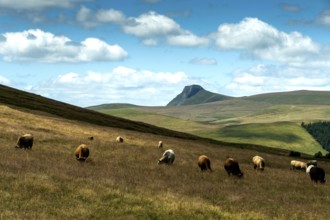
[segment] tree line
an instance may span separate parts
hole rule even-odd
[[[312,135],[315,140],[326,150],[330,152],[330,122],[326,121],[318,121],[320,122],[316,122],[305,124],[307,123],[302,122],[301,125],[308,133]],[[315,156],[320,157],[322,157],[322,153],[320,152],[319,152],[315,154]],[[326,157],[330,157],[330,154],[327,154]]]

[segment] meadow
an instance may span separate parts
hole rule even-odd
[[[66,119],[44,112],[4,105],[0,105],[0,148],[3,156],[0,162],[0,219],[327,219],[330,214],[330,189],[329,184],[313,184],[306,172],[290,170],[290,158],[284,153],[273,154],[250,149],[243,146],[235,147],[226,144],[212,143],[205,140],[192,140],[172,137],[94,124],[90,122]],[[223,168],[223,163],[227,156],[232,156],[237,159],[244,174],[243,178],[228,176]],[[157,162],[163,151],[157,147],[159,139],[164,142],[164,149],[174,149],[177,158],[172,166],[158,165]],[[14,148],[18,135],[31,132],[35,138],[34,146],[31,151]],[[76,161],[73,152],[80,143],[86,143],[91,149],[90,159],[83,163]],[[209,156],[214,172],[201,172],[197,166],[197,157],[202,154]],[[257,172],[252,168],[251,157],[258,154],[266,159],[267,163],[265,172]],[[319,161],[319,165],[328,173],[330,169],[330,164],[326,161]],[[116,143],[115,139],[119,134],[126,140],[121,144]],[[87,140],[88,136],[94,136],[94,141]],[[307,160],[312,158],[304,157],[299,160]]]

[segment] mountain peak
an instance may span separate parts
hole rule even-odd
[[[205,91],[204,88],[199,85],[192,85],[188,86],[185,86],[181,94],[182,94],[184,98],[189,98],[193,96],[197,93],[203,90]]]
[[[182,92],[178,95],[171,101],[166,105],[169,106],[173,106],[190,105],[206,103],[211,102],[219,101],[231,98],[233,97],[226,96],[219,94],[213,93],[206,90],[201,86],[199,85],[191,85],[189,86],[185,86]]]

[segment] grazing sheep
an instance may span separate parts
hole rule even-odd
[[[76,149],[74,154],[75,154],[77,160],[81,161],[85,161],[88,157],[90,152],[88,147],[84,144],[79,145]]]
[[[313,166],[315,165],[311,165],[305,170],[308,170],[308,172],[312,181],[315,181],[313,182],[318,183],[319,180],[321,184],[326,182],[325,177],[325,173],[323,169],[319,167]]]
[[[253,157],[252,160],[254,167],[254,169],[263,171],[265,167],[265,160],[261,157],[257,155]]]
[[[197,163],[199,167],[201,170],[202,171],[206,171],[208,170],[212,172],[210,159],[206,156],[205,155],[201,155],[200,157],[199,155],[198,162],[199,163]]]
[[[243,175],[243,174],[240,169],[239,166],[238,162],[235,159],[231,158],[227,158],[224,164],[224,167],[226,171],[228,174],[229,176],[230,174],[240,177],[244,176]]]
[[[292,160],[290,163],[292,171],[293,170],[297,169],[300,170],[306,170],[307,166],[308,165],[304,162],[295,160]]]
[[[161,141],[159,141],[158,146],[158,148],[163,148],[163,142]]]
[[[120,136],[119,136],[116,138],[116,142],[119,143],[123,143],[124,141],[124,139]]]
[[[162,157],[158,160],[158,164],[162,164],[164,163],[168,165],[169,165],[173,163],[175,159],[175,155],[173,150],[172,149],[168,149],[170,150],[166,150],[163,154]]]
[[[21,136],[20,136],[17,141],[17,143],[15,147],[18,148],[22,148],[31,150],[33,145],[33,140],[34,142],[33,136],[30,134],[25,134]]]

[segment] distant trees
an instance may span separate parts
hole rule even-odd
[[[319,121],[321,122],[316,122],[305,124],[303,121],[301,124],[302,127],[306,129],[314,138],[325,150],[330,151],[330,122],[326,121]],[[322,153],[318,151],[317,155],[314,156],[318,157],[322,157]]]
[[[290,151],[289,156],[292,157],[300,157],[301,155],[301,153],[296,151]]]

